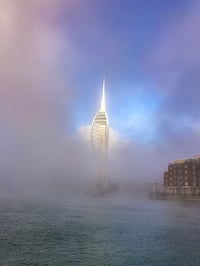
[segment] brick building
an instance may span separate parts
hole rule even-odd
[[[187,159],[179,160],[174,161],[174,162],[169,164],[168,167],[168,171],[164,172],[164,182],[165,192],[170,195],[179,196],[177,195],[184,196],[200,196],[200,156],[195,156],[197,157]]]

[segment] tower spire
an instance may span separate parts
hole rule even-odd
[[[92,124],[91,133],[91,140],[92,148],[96,161],[97,170],[97,174],[94,189],[94,195],[101,196],[108,192],[109,192],[109,185],[107,173],[107,159],[109,144],[109,125],[108,118],[106,110],[105,89],[105,78],[103,79],[102,96],[100,108],[96,115],[95,116]]]
[[[102,93],[101,106],[100,110],[102,111],[106,111],[106,107],[105,92],[105,78],[104,76],[103,82]]]

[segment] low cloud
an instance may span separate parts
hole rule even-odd
[[[63,1],[52,1],[0,0],[0,55],[1,59],[0,66],[0,121],[1,125],[0,136],[0,147],[1,145],[0,157],[1,175],[0,179],[2,191],[10,190],[30,193],[31,190],[39,190],[46,187],[51,183],[64,181],[67,190],[68,183],[73,181],[75,176],[79,176],[81,172],[90,171],[87,167],[87,159],[83,162],[81,155],[85,148],[79,141],[71,137],[69,133],[72,127],[70,106],[72,101],[73,95],[72,85],[68,73],[64,73],[61,58],[65,55],[68,62],[72,55],[72,48],[70,44],[70,40],[64,34],[60,28],[58,22],[59,15],[62,9]],[[79,164],[79,169],[75,166]]]
[[[80,188],[86,187],[94,176],[93,161],[89,140],[90,126],[79,127],[79,132],[74,133],[72,104],[76,107],[76,97],[79,92],[75,86],[71,74],[76,67],[79,72],[86,60],[86,56],[76,42],[70,38],[69,32],[61,25],[62,13],[64,7],[68,12],[77,10],[77,16],[87,17],[88,12],[87,8],[82,10],[82,4],[63,1],[15,0],[0,0],[0,7],[0,102],[0,121],[1,125],[0,134],[0,186],[2,191],[27,191],[44,190],[48,187],[60,187],[69,192],[74,185]],[[109,174],[114,182],[151,182],[162,180],[162,174],[170,161],[199,154],[200,131],[199,127],[200,115],[199,100],[200,39],[199,28],[200,20],[198,14],[200,10],[200,5],[196,1],[184,17],[180,16],[165,28],[154,45],[146,62],[148,74],[151,78],[155,88],[159,89],[163,97],[162,104],[154,111],[154,116],[158,138],[150,143],[143,144],[131,139],[127,140],[118,134],[116,130],[110,129],[110,141]],[[99,35],[105,38],[103,48],[106,52],[102,60],[111,52],[108,67],[115,69],[116,60],[122,60],[124,49],[120,50],[120,44],[113,48],[114,43],[108,35],[109,30],[105,30],[102,24],[91,15],[95,27],[92,33],[86,26],[88,36],[95,31],[95,36]],[[96,66],[97,62],[89,57],[89,63]],[[96,48],[100,55],[101,46]],[[109,41],[108,46],[106,40],[107,36]]]

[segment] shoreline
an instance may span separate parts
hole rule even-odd
[[[149,196],[150,199],[161,200],[179,201],[195,201],[200,202],[200,196],[187,196],[177,195],[177,196],[165,194],[163,193],[150,193]]]

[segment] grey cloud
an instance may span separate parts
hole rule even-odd
[[[2,40],[0,44],[0,55],[1,59],[0,66],[0,140],[2,148],[0,152],[0,180],[1,191],[11,190],[29,193],[31,191],[45,189],[46,187],[64,182],[67,190],[69,182],[75,183],[79,182],[73,179],[75,175],[79,180],[83,177],[87,176],[84,172],[89,172],[87,157],[82,155],[88,153],[83,143],[68,136],[72,128],[71,111],[70,111],[73,95],[72,86],[69,73],[64,73],[59,60],[65,55],[68,61],[73,54],[70,40],[65,36],[56,23],[62,8],[63,1],[41,1],[37,0],[30,1],[20,0],[16,1],[8,0],[2,0],[0,3],[0,39]]]

